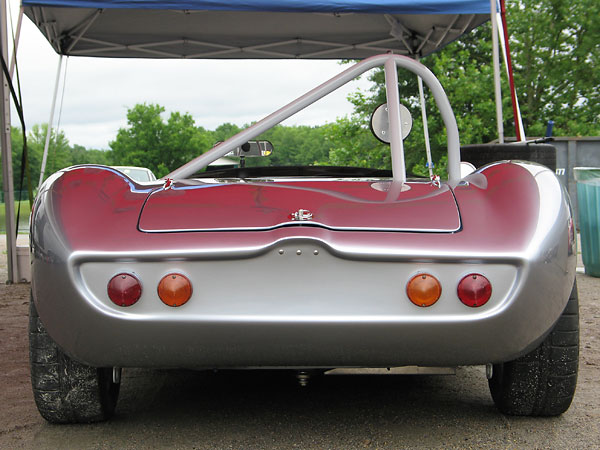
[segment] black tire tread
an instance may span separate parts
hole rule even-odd
[[[488,381],[494,402],[501,412],[511,415],[546,416],[560,415],[568,409],[574,396],[577,381],[579,350],[579,323],[577,286],[575,282],[568,302],[563,313],[550,333],[535,350],[515,360],[494,365],[492,378]]]
[[[35,402],[42,417],[52,423],[90,423],[108,419],[114,412],[118,395],[119,385],[112,383],[112,369],[90,367],[74,360],[62,352],[47,333],[39,317],[32,298],[30,302],[29,331],[30,348],[29,350],[32,388]]]

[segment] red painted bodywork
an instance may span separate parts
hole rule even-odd
[[[98,167],[81,167],[65,170],[44,195],[52,196],[48,204],[54,211],[50,214],[69,248],[84,251],[144,251],[201,249],[205,251],[263,247],[285,238],[302,237],[319,239],[336,249],[356,252],[363,248],[371,254],[388,254],[398,248],[406,252],[438,254],[446,251],[480,252],[484,243],[486,252],[506,253],[525,250],[536,229],[539,209],[538,188],[531,173],[517,164],[503,163],[490,166],[468,177],[469,185],[454,187],[453,192],[460,215],[462,228],[454,233],[336,231],[316,226],[287,226],[265,231],[235,231],[147,233],[137,229],[140,213],[149,193],[148,186],[138,185],[115,171]],[[300,198],[328,198],[312,191],[302,191],[301,186],[331,191],[329,202],[342,193],[363,199],[352,206],[352,214],[363,214],[362,205],[370,212],[363,220],[375,223],[389,223],[387,207],[384,193],[362,187],[360,181],[298,181],[282,183],[295,189],[271,189],[275,182],[256,183],[239,198],[229,198],[231,226],[243,220],[253,193],[294,192],[287,208],[285,195],[276,201],[281,213],[288,214],[298,208],[310,208]],[[415,220],[420,226],[453,223],[457,208],[448,208],[449,201],[434,202],[450,194],[446,187],[423,203],[428,207],[418,207],[421,200],[402,202],[403,195],[408,199],[427,194],[433,187],[419,183],[409,183],[412,189],[399,194],[399,199],[393,204],[400,221],[414,219],[401,217],[403,210],[407,215],[420,214]],[[159,209],[154,209],[151,223],[143,216],[143,226],[166,226],[172,218],[166,213],[161,218]],[[166,199],[188,195],[185,190],[174,190],[168,193],[159,193],[156,198]],[[179,220],[184,221],[186,204],[174,202]],[[190,211],[203,205],[189,204]],[[241,210],[236,213],[238,199]],[[169,200],[161,207],[168,208]],[[193,180],[184,185],[193,186]]]
[[[414,183],[395,198],[388,198],[388,193],[372,187],[383,183],[356,181],[308,181],[225,184],[211,184],[196,186],[175,186],[171,189],[162,189],[153,193],[144,206],[138,227],[145,231],[176,230],[205,230],[229,228],[240,229],[262,229],[273,228],[292,221],[290,214],[302,209],[312,212],[312,220],[306,224],[318,223],[333,229],[353,228],[370,229],[421,230],[434,229],[444,231],[454,231],[459,229],[460,223],[458,212],[451,190],[446,186],[439,189],[428,183]],[[432,221],[428,213],[433,210],[438,212],[437,221]]]

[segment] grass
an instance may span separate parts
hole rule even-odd
[[[29,227],[29,223],[30,209],[28,200],[23,200],[19,202],[15,202],[15,219],[20,203],[20,211],[19,224],[18,229],[20,233],[28,232]],[[0,203],[0,233],[6,233],[6,222],[5,205],[4,203]]]

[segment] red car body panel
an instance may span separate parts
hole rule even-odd
[[[355,181],[309,181],[254,182],[235,184],[208,184],[193,186],[178,186],[153,192],[145,203],[139,222],[139,229],[145,231],[165,231],[233,229],[265,230],[293,222],[292,214],[302,209],[311,212],[310,224],[317,224],[336,230],[352,229],[373,230],[431,230],[446,232],[457,231],[460,227],[459,214],[451,191],[446,185],[439,189],[428,183],[411,183],[410,187],[395,198],[388,198],[388,193],[382,190],[389,187],[390,183]],[[439,212],[439,219],[432,223],[428,216],[431,209]]]
[[[391,248],[397,247],[409,252],[424,250],[478,252],[483,241],[487,252],[514,253],[524,249],[534,233],[539,209],[539,193],[534,179],[520,165],[507,163],[491,166],[466,178],[468,185],[458,185],[453,190],[456,203],[450,200],[450,190],[444,186],[436,196],[429,184],[409,183],[412,189],[400,193],[394,202],[385,204],[385,194],[370,187],[372,182],[329,181],[323,184],[312,181],[290,183],[284,181],[282,188],[276,188],[271,181],[263,186],[258,182],[241,191],[240,198],[230,196],[226,207],[218,211],[218,218],[201,219],[206,210],[197,204],[185,206],[184,199],[212,189],[184,189],[178,190],[155,188],[157,202],[148,204],[140,217],[140,213],[151,191],[148,186],[139,185],[116,172],[98,167],[79,167],[62,172],[49,191],[64,236],[72,249],[105,251],[179,249],[202,248],[207,250],[231,247],[262,247],[285,237],[304,236],[321,239],[336,248],[355,247],[356,240],[376,254],[379,247],[386,255]],[[289,226],[262,231],[218,231],[205,233],[185,232],[148,233],[140,231],[138,225],[155,230],[179,227],[239,226],[238,215],[252,210],[247,201],[254,194],[268,192],[270,204],[277,204],[277,213],[270,216],[259,209],[247,224],[262,226],[288,220],[285,216],[299,208],[320,201],[315,210],[326,207],[328,196],[350,195],[356,200],[346,202],[357,217],[356,209],[363,206],[374,223],[393,225],[388,218],[389,208],[396,208],[400,228],[409,225],[426,229],[453,228],[457,221],[456,204],[460,213],[461,229],[453,233],[388,232],[338,231],[298,222],[298,226]],[[290,193],[292,197],[288,208],[284,206]],[[343,213],[338,216],[331,215],[333,225]],[[83,204],[87,213],[81,213]],[[419,217],[413,217],[418,209]]]

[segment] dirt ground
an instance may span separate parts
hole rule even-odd
[[[488,390],[483,367],[460,367],[456,376],[331,376],[301,389],[292,377],[283,373],[243,372],[214,374],[206,372],[178,371],[124,370],[121,394],[115,418],[105,424],[57,426],[46,423],[37,412],[31,391],[28,362],[27,322],[29,284],[0,285],[0,448],[214,448],[248,449],[258,448],[600,448],[600,279],[578,274],[580,304],[581,342],[580,368],[577,392],[571,408],[559,418],[524,418],[503,416],[494,407]]]

